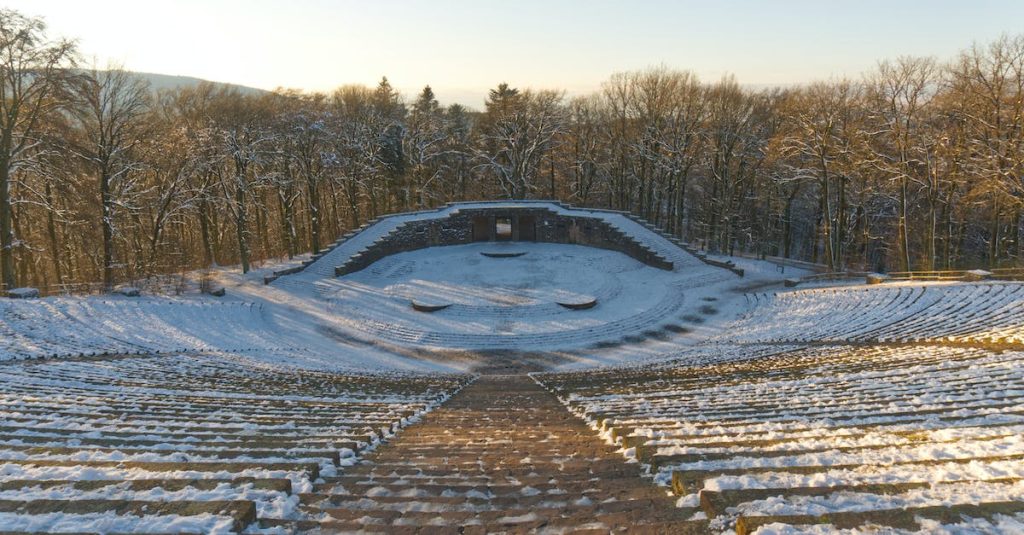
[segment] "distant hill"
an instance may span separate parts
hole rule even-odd
[[[154,92],[174,89],[182,87],[193,87],[205,82],[209,82],[221,86],[233,88],[244,94],[257,95],[268,92],[261,89],[229,83],[213,82],[195,77],[167,75],[163,74],[139,72],[134,72],[133,74],[147,81]]]
[[[199,78],[184,76],[177,76],[153,73],[135,72],[136,75],[148,81],[154,91],[184,87],[192,87],[208,81]],[[261,89],[234,84],[215,82],[215,84],[233,88],[244,94],[260,94],[267,92]]]

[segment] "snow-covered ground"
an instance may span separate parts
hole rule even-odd
[[[909,509],[914,514],[927,515],[927,507],[979,506],[982,513],[1024,511],[1024,352],[928,346],[870,347],[837,346],[796,349],[774,346],[721,346],[723,360],[708,350],[703,360],[563,374],[539,374],[537,379],[561,397],[564,403],[620,447],[626,457],[648,464],[656,482],[673,487],[681,507],[699,507],[723,529],[777,522],[796,525],[817,523],[819,515],[853,515],[876,511]]]
[[[944,284],[891,284],[782,291],[781,280],[805,273],[799,269],[746,258],[730,259],[745,271],[744,278],[704,262],[620,213],[570,209],[550,203],[528,203],[558,212],[599,217],[675,263],[672,272],[651,268],[621,253],[579,246],[541,243],[481,243],[427,249],[389,256],[358,272],[335,278],[333,268],[408,220],[446,217],[464,207],[499,206],[503,203],[470,203],[434,211],[384,218],[337,246],[299,273],[280,277],[267,287],[262,278],[301,260],[268,265],[244,276],[223,268],[206,274],[228,289],[227,297],[59,298],[0,302],[0,360],[116,353],[204,351],[240,351],[265,360],[319,369],[397,369],[415,371],[466,371],[476,365],[472,360],[432,357],[429,353],[486,349],[544,351],[558,356],[556,365],[567,368],[633,363],[681,357],[705,339],[723,343],[885,341],[944,341],[1018,344],[1024,341],[1022,285],[1015,283]],[[597,300],[593,308],[577,311],[557,304]],[[431,313],[414,310],[412,302],[448,307]],[[524,253],[516,258],[494,258],[479,254],[498,251]]]
[[[469,376],[390,374],[342,374],[297,370],[236,354],[165,355],[107,359],[30,361],[4,364],[0,380],[0,524],[3,530],[101,532],[232,532],[248,526],[254,518],[244,513],[247,503],[260,518],[291,518],[299,504],[299,493],[309,491],[316,479],[333,475],[362,453],[439,404],[468,382]],[[240,505],[241,511],[223,505],[227,502]],[[3,504],[18,504],[16,511]]]
[[[1017,282],[986,282],[982,283],[908,283],[868,286],[864,285],[749,294],[748,299],[753,305],[742,318],[722,333],[721,338],[733,342],[776,342],[780,341],[819,342],[918,342],[922,341],[1018,345],[1024,342],[1024,285]]]
[[[262,267],[244,276],[223,268],[202,273],[227,289],[227,297],[217,298],[193,294],[171,298],[70,297],[0,302],[0,360],[133,353],[223,351],[243,352],[255,358],[318,369],[465,371],[476,365],[472,360],[431,357],[426,353],[486,349],[561,352],[560,362],[567,367],[623,363],[671,356],[714,334],[723,321],[737,317],[749,306],[742,291],[779,283],[782,278],[773,267],[742,259],[749,275],[742,279],[726,269],[710,266],[659,235],[620,213],[570,209],[552,203],[527,203],[561,213],[598,217],[675,263],[672,272],[651,268],[621,253],[587,247],[538,243],[487,243],[426,249],[387,257],[361,271],[335,278],[333,268],[403,223],[415,219],[446,217],[459,209],[486,206],[501,207],[503,203],[471,203],[435,211],[384,218],[334,248],[299,273],[280,277],[266,287],[262,278],[283,268],[296,266],[301,259]],[[514,258],[488,258],[480,252],[514,250],[525,254]],[[412,301],[451,307],[431,313],[413,310]],[[581,311],[558,305],[596,300],[595,307]]]
[[[698,268],[684,274],[651,268],[623,254],[584,246],[539,243],[477,244],[433,248],[390,256],[362,271],[320,284],[321,296],[329,302],[343,328],[377,339],[420,347],[449,348],[558,349],[581,346],[602,340],[620,338],[673,321],[682,311],[697,308],[699,294],[737,278],[727,271],[710,267]],[[412,301],[451,306],[430,314],[415,310],[409,305]],[[558,304],[593,301],[598,304],[586,310],[570,310]],[[482,254],[505,251],[523,255],[509,258],[493,258]]]
[[[464,385],[477,362],[462,353],[500,348],[545,354],[559,372],[535,376],[632,460],[649,465],[654,479],[678,493],[680,505],[725,531],[776,533],[818,532],[879,522],[893,529],[913,523],[925,532],[1013,532],[1024,520],[1024,285],[1017,283],[946,283],[783,289],[780,281],[805,273],[752,259],[732,259],[746,276],[708,265],[621,213],[576,211],[608,222],[675,263],[673,271],[654,269],[620,253],[586,247],[537,243],[483,243],[427,249],[389,256],[356,273],[335,278],[333,268],[409,219],[448,217],[457,207],[384,219],[338,246],[304,270],[263,285],[263,277],[299,261],[264,266],[246,275],[222,268],[205,273],[227,289],[227,296],[45,298],[0,301],[0,419],[0,527],[27,530],[237,531],[253,517],[288,518],[317,477],[330,474]],[[580,310],[560,306],[594,300],[597,306]],[[414,310],[412,302],[444,308],[431,312]],[[485,252],[523,253],[516,257],[490,258]],[[17,503],[35,503],[37,509],[3,509]]]

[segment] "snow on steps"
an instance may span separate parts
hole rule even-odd
[[[300,493],[307,492],[318,477],[332,476],[375,445],[443,402],[470,379],[465,376],[390,374],[339,374],[277,368],[232,355],[172,355],[81,360],[62,360],[2,363],[0,377],[0,521],[6,530],[49,531],[73,524],[77,531],[154,531],[222,532],[240,531],[259,519],[287,519],[298,509]]]
[[[289,521],[264,521],[260,525],[313,532],[522,533],[571,531],[590,528],[593,532],[706,533],[707,521],[688,520],[695,510],[674,508],[674,500],[643,477],[637,464],[627,464],[562,407],[555,398],[525,376],[482,376],[439,408],[339,476],[326,478],[303,497],[299,510],[304,517]]]
[[[673,489],[682,507],[699,507],[717,529],[749,533],[766,525],[783,532],[796,526],[853,529],[872,524],[913,531],[962,522],[961,513],[983,522],[1015,524],[1024,506],[1024,352],[928,346],[874,347],[830,346],[797,350],[771,346],[714,346],[695,351],[688,362],[555,374],[540,374],[535,377],[609,440],[623,447],[622,453],[649,466],[657,481]]]
[[[748,294],[748,299],[754,306],[745,316],[732,325],[721,339],[733,342],[929,342],[1017,346],[1024,345],[1024,284],[1015,282],[968,283],[824,288],[782,292],[771,294]]]
[[[259,306],[243,302],[202,301],[159,298],[106,299],[92,298],[46,298],[34,300],[0,300],[0,360],[55,357],[220,350],[226,351],[277,350],[293,349],[281,346],[279,337],[274,336]]]

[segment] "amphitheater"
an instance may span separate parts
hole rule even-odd
[[[801,272],[760,261],[710,259],[629,215],[537,201],[452,204],[441,209],[374,219],[309,260],[248,278],[224,278],[228,295],[66,297],[0,300],[0,531],[100,533],[834,533],[1024,533],[1024,286],[1011,281],[782,284]]]

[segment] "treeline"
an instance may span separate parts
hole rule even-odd
[[[86,281],[118,282],[216,265],[239,264],[247,272],[254,261],[319,250],[343,232],[381,214],[435,207],[452,200],[554,198],[580,205],[628,210],[713,252],[769,254],[820,262],[835,270],[914,270],[1017,265],[1024,249],[1021,237],[1024,177],[1024,35],[973,46],[948,62],[906,57],[884,62],[861,79],[821,82],[802,87],[752,91],[728,77],[712,84],[699,81],[692,73],[662,67],[613,75],[596,94],[568,99],[559,91],[518,89],[502,84],[491,91],[483,111],[439,104],[429,86],[409,103],[384,78],[377,87],[345,86],[327,95],[285,90],[251,95],[213,84],[154,94],[144,81],[121,69],[76,70],[76,50],[70,42],[49,39],[41,21],[0,10],[0,270],[5,285],[48,287]]]

